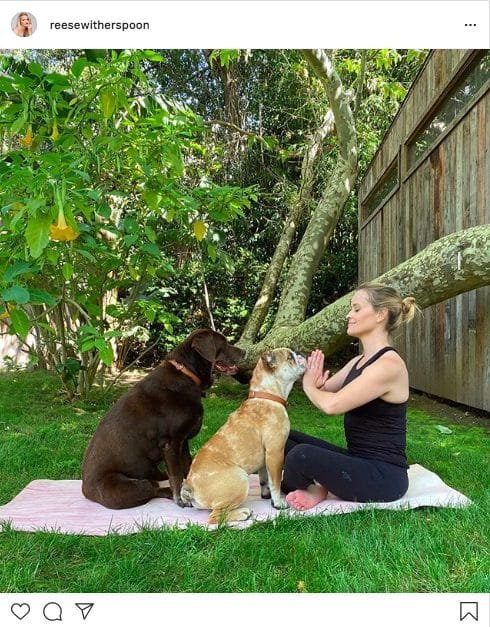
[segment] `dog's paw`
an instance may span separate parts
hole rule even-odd
[[[164,498],[173,499],[173,494],[170,488],[168,487],[156,487],[155,497],[160,498]]]
[[[286,509],[290,507],[288,502],[286,501],[284,497],[280,496],[279,498],[275,498],[272,500],[272,504],[275,509]]]
[[[261,485],[261,498],[266,499],[270,499],[271,497],[271,493],[270,489],[268,485]]]
[[[248,508],[239,508],[237,509],[232,511],[230,517],[229,515],[229,520],[240,521],[244,521],[250,518],[252,511]]]
[[[180,497],[174,497],[174,501],[178,506],[183,508],[188,507],[192,507],[192,503],[185,501],[179,496]]]

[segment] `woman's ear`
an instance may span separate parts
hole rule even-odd
[[[376,318],[378,323],[384,322],[388,320],[388,309],[386,308],[382,308],[376,312]]]

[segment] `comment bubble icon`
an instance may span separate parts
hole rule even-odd
[[[62,621],[62,609],[59,604],[54,602],[50,602],[44,606],[43,611],[44,616],[47,620],[52,621]]]

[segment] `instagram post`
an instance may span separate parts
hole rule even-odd
[[[490,63],[487,2],[201,2],[5,2],[0,9],[0,601],[1,625],[132,625],[184,618],[219,624],[279,621],[287,626],[306,620],[342,625],[488,625],[489,612],[490,208]]]

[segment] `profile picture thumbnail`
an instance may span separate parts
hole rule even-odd
[[[18,12],[12,19],[11,27],[13,32],[20,37],[28,37],[33,35],[37,27],[36,19],[31,13],[27,12]]]

